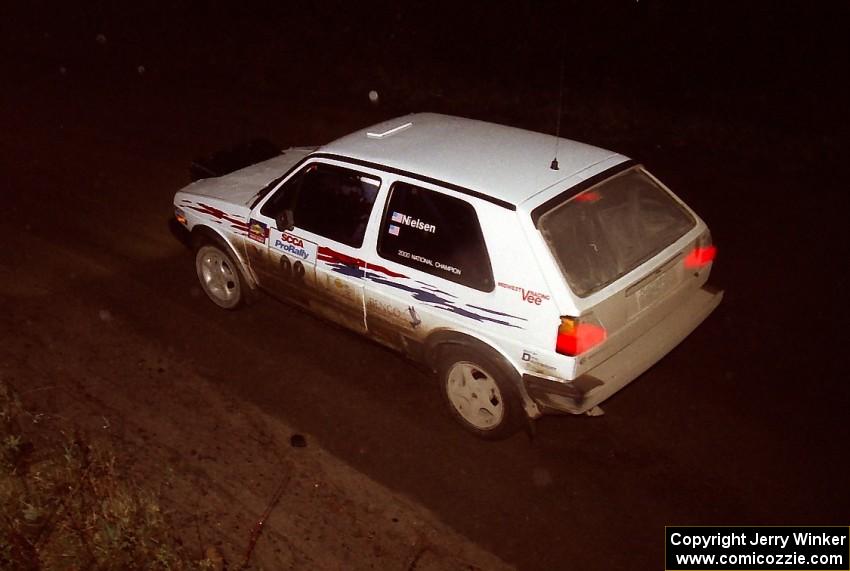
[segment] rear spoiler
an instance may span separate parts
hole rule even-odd
[[[230,147],[192,161],[189,170],[191,181],[207,178],[220,176],[277,156],[281,153],[280,147],[263,138],[257,138]]]

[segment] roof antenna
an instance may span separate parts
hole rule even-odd
[[[550,164],[550,169],[555,171],[559,170],[559,166],[557,157],[559,148],[560,130],[562,111],[563,89],[564,63],[564,55],[563,51],[564,45],[564,38],[562,34],[560,45],[560,59],[559,82],[558,112],[556,121],[555,146],[554,156]]]

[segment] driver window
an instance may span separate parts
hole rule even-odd
[[[274,218],[287,208],[293,210],[294,226],[358,249],[362,244],[367,224],[381,181],[376,177],[328,164],[314,163],[307,166],[282,186],[260,211],[265,215]]]

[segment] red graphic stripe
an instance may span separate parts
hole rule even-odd
[[[331,263],[341,263],[361,268],[380,272],[390,277],[397,278],[405,278],[406,276],[379,265],[369,264],[363,260],[352,257],[324,246],[319,246],[317,256],[320,260]]]
[[[198,206],[188,206],[188,208],[204,214],[210,215],[220,220],[225,220],[231,223],[233,228],[239,230],[248,230],[249,226],[248,222],[241,220],[222,210],[202,203],[198,203]]]

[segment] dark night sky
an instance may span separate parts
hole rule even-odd
[[[664,106],[718,105],[730,113],[767,113],[769,118],[806,123],[812,116],[795,106],[816,108],[819,122],[847,96],[849,3],[757,2],[680,2],[652,0],[572,3],[466,3],[461,9],[449,3],[418,3],[400,8],[392,3],[297,4],[172,2],[167,7],[121,6],[112,3],[56,8],[17,5],[7,9],[4,58],[19,71],[36,72],[64,65],[76,73],[123,75],[140,66],[178,87],[182,82],[239,83],[252,90],[313,89],[330,91],[361,83],[388,89],[408,89],[410,84],[444,88],[461,82],[497,85],[506,91],[557,87],[559,52],[563,54],[567,88],[583,92],[633,98]]]
[[[540,3],[474,2],[458,7],[445,1],[397,6],[392,3],[208,3],[183,0],[158,6],[93,3],[83,7],[19,4],[6,8],[0,63],[12,89],[36,90],[63,83],[97,91],[147,90],[153,99],[163,96],[182,100],[188,107],[212,91],[244,102],[246,108],[263,108],[265,113],[283,113],[287,108],[310,114],[317,103],[332,109],[353,109],[372,122],[409,112],[434,111],[493,121],[545,132],[555,131],[559,96],[559,69],[563,66],[563,135],[640,156],[647,144],[671,148],[699,141],[705,150],[761,160],[783,168],[816,169],[824,162],[841,165],[847,149],[850,54],[846,30],[850,21],[850,3],[625,1]],[[280,140],[271,126],[259,134],[283,146],[304,142]],[[370,106],[367,95],[372,89],[380,93],[380,106]],[[205,154],[225,140],[198,149]]]

